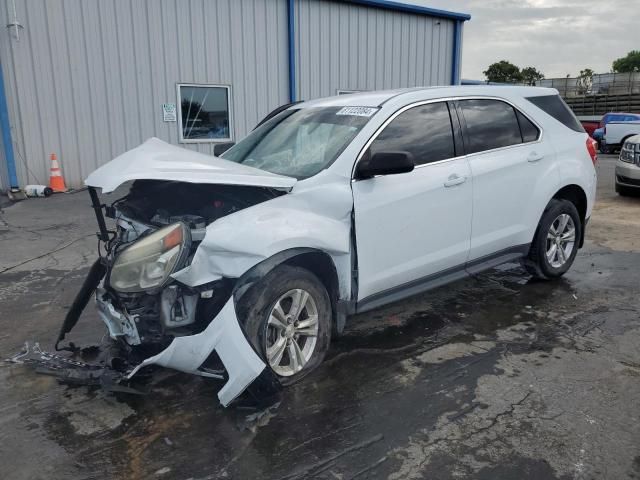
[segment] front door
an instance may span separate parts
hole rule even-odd
[[[413,156],[416,166],[413,172],[375,177],[353,182],[354,207],[358,270],[358,301],[369,300],[373,296],[408,288],[426,278],[465,264],[470,246],[472,202],[472,180],[469,164],[465,158],[457,158],[450,112],[446,101],[415,106],[395,114],[395,118],[384,128],[371,144],[363,159],[378,152],[408,151]]]

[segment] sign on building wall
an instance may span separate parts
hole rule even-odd
[[[176,105],[173,103],[164,103],[163,106],[163,121],[166,122],[176,122],[177,120],[176,109]]]

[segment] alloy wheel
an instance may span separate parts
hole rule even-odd
[[[314,353],[318,334],[318,312],[316,302],[310,293],[302,289],[292,289],[281,296],[274,304],[268,318],[265,340],[265,346],[266,356],[270,366],[275,373],[281,376],[291,376],[302,370]]]
[[[558,216],[551,224],[547,234],[546,249],[546,256],[550,265],[555,268],[560,268],[566,263],[571,256],[575,247],[576,231],[574,222],[570,215],[563,213]]]

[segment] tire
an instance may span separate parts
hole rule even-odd
[[[569,270],[573,263],[577,254],[579,242],[582,232],[582,223],[576,207],[572,202],[562,199],[552,199],[547,206],[540,220],[527,258],[524,263],[526,270],[535,278],[547,280],[560,277]],[[566,226],[562,228],[562,222],[566,219]],[[573,236],[569,234],[573,226]],[[555,231],[561,228],[565,229],[561,231]],[[552,249],[555,243],[555,251]]]
[[[615,185],[615,191],[621,196],[625,197],[638,196],[640,193],[638,190],[629,188],[625,186],[622,186],[617,183]]]
[[[271,271],[249,289],[238,301],[239,318],[243,319],[246,333],[250,341],[265,363],[275,374],[283,385],[290,385],[300,380],[318,366],[322,361],[329,347],[332,328],[332,307],[326,288],[314,274],[304,268],[281,265]],[[294,299],[305,299],[305,292],[308,296],[302,308],[297,311],[297,320],[295,322]],[[317,320],[315,326],[313,322],[314,315]],[[282,347],[283,340],[287,344]]]
[[[605,154],[609,154],[613,153],[613,150],[607,145],[603,142],[602,142],[599,147],[600,153]]]

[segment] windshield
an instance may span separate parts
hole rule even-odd
[[[338,156],[378,109],[367,107],[323,107],[321,108],[291,109],[282,112],[258,127],[237,144],[221,156],[225,159],[278,174],[286,175],[300,179],[307,178],[316,174],[333,163]]]

